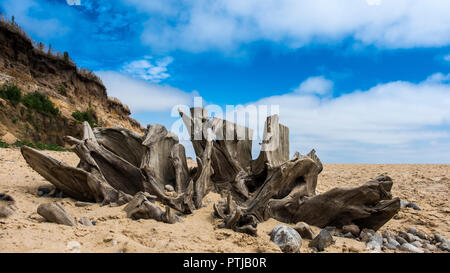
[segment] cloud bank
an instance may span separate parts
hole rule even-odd
[[[300,86],[293,91],[296,93],[309,93],[321,95],[324,95],[332,91],[334,83],[330,80],[327,79],[322,76],[318,76],[316,77],[311,77],[306,80],[299,85]]]
[[[380,84],[364,91],[358,90],[350,94],[345,94],[335,98],[319,96],[313,93],[297,92],[291,92],[283,95],[264,98],[250,104],[255,105],[279,105],[280,121],[290,128],[291,142],[291,153],[298,151],[305,154],[314,147],[326,162],[408,163],[421,163],[444,162],[450,163],[450,74],[446,75],[439,73],[431,76],[422,82],[418,83],[399,81]],[[318,82],[330,81],[324,78],[308,78],[300,87],[310,85],[313,79]],[[259,131],[263,128],[264,117],[259,117]]]
[[[128,105],[134,113],[142,111],[153,112],[165,112],[170,113],[170,110],[175,106],[180,104],[187,105],[191,103],[196,93],[188,93],[176,88],[166,85],[162,85],[148,82],[144,80],[136,79],[114,71],[97,71],[96,73],[102,80],[107,89],[108,95],[119,98],[124,103]]]
[[[195,52],[207,50],[230,50],[243,44],[261,40],[285,44],[294,49],[313,42],[323,43],[338,42],[350,37],[356,44],[373,45],[383,48],[437,47],[450,45],[450,1],[442,0],[398,0],[392,1],[342,0],[245,0],[187,0],[182,3],[172,0],[150,1],[124,0],[124,3],[137,7],[149,16],[142,35],[143,40],[153,47],[168,50],[180,49]]]
[[[161,59],[157,59],[153,64],[152,61],[153,57],[149,56],[143,59],[130,62],[125,64],[122,68],[122,72],[126,73],[134,77],[146,80],[151,82],[158,83],[165,79],[170,77],[167,71],[168,71],[167,66],[174,61],[172,57],[168,56]]]

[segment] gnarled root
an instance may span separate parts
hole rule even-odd
[[[170,209],[167,205],[165,212],[154,203],[157,197],[145,192],[138,192],[134,197],[123,209],[127,213],[127,217],[135,220],[140,219],[152,219],[166,223],[172,224],[177,222],[181,222],[181,219],[175,214],[170,212]]]
[[[296,223],[302,221],[320,227],[332,226],[341,227],[349,224],[354,223],[361,228],[368,228],[377,230],[393,217],[400,209],[400,199],[396,198],[392,199],[391,190],[393,182],[390,177],[382,175],[366,183],[359,187],[349,188],[335,188],[322,194],[309,198],[302,198],[299,196],[278,200],[273,199],[269,201],[268,205],[271,217],[283,222],[290,223]]]
[[[247,215],[242,212],[242,210],[232,199],[231,192],[225,200],[220,201],[220,202],[213,205],[214,209],[214,215],[219,218],[223,221],[219,226],[221,228],[226,228],[231,229],[237,232],[246,233],[253,236],[257,236],[257,226],[258,222],[256,218],[252,215]]]

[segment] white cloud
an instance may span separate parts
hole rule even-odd
[[[300,47],[311,42],[339,42],[350,36],[363,45],[374,45],[385,48],[437,47],[450,45],[450,0],[397,0],[393,1],[341,0],[245,0],[219,0],[215,1],[203,0],[190,0],[175,4],[170,1],[145,1],[125,0],[130,4],[135,5],[151,15],[142,38],[152,46],[167,50],[183,49],[195,52],[214,49],[223,50],[231,50],[245,43],[261,40],[283,43],[295,48]]]
[[[81,0],[66,0],[66,3],[71,6],[76,5],[78,6],[81,5]]]
[[[314,147],[326,162],[359,162],[382,163],[435,163],[440,162],[450,163],[450,87],[449,76],[437,73],[422,82],[417,84],[400,81],[381,84],[364,91],[357,91],[334,98],[320,98],[312,94],[293,92],[278,96],[274,96],[261,99],[252,104],[259,105],[279,105],[280,122],[288,126],[290,130],[291,148],[291,153],[298,151],[305,154]],[[263,128],[263,119],[259,119],[259,131]]]
[[[175,106],[181,104],[189,105],[195,93],[187,93],[181,90],[167,85],[161,85],[147,82],[143,80],[135,79],[119,73],[111,71],[99,71],[95,73],[101,78],[107,89],[108,95],[119,98],[124,103],[128,105],[133,113],[140,111],[149,111],[153,112],[170,111]]]
[[[126,73],[134,77],[157,83],[171,76],[167,73],[167,66],[173,61],[173,57],[168,56],[161,59],[157,59],[154,64],[151,62],[153,58],[151,57],[146,57],[142,60],[138,60],[127,63],[122,67],[122,72]]]
[[[439,73],[435,73],[428,77],[425,82],[433,84],[433,83],[437,84],[442,83],[450,83],[450,73],[445,75],[446,74]]]
[[[331,81],[321,76],[316,76],[318,77],[311,77],[307,79],[298,86],[294,91],[294,92],[299,93],[311,93],[320,95],[324,95],[332,91],[334,83]]]

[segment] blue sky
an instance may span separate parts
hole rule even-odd
[[[59,51],[68,51],[72,59],[80,66],[96,71],[107,87],[109,95],[117,97],[131,107],[133,117],[143,124],[161,123],[170,129],[177,118],[170,115],[173,106],[180,104],[192,105],[194,96],[201,96],[206,104],[229,105],[279,105],[281,122],[290,127],[291,141],[291,153],[298,151],[305,154],[314,147],[324,162],[361,163],[450,163],[450,16],[450,1],[442,0],[350,0],[346,1],[330,0],[303,1],[299,0],[187,0],[183,1],[169,0],[140,1],[135,0],[0,0],[1,12],[14,18],[35,41],[41,41]],[[192,147],[187,147],[188,153],[192,156]]]

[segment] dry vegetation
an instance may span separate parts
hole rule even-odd
[[[17,34],[27,41],[33,45],[33,49],[36,54],[44,55],[52,59],[56,60],[63,61],[72,66],[76,67],[76,65],[70,58],[68,52],[62,53],[53,49],[50,44],[47,48],[47,46],[41,42],[36,42],[31,39],[26,33],[14,20],[14,16],[12,16],[10,21],[7,17],[3,13],[0,17],[0,26],[5,28],[12,32]],[[77,68],[77,73],[81,76],[85,78],[96,82],[101,85],[104,85],[100,78],[87,68]]]

